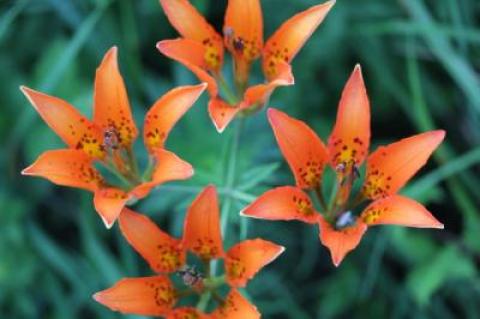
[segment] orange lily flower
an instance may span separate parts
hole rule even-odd
[[[146,115],[144,126],[144,142],[149,154],[149,165],[142,177],[139,173],[136,160],[132,151],[132,145],[138,134],[131,112],[126,89],[117,64],[117,48],[113,47],[106,54],[96,73],[94,95],[93,120],[89,120],[68,103],[58,98],[22,86],[21,90],[47,124],[67,145],[67,149],[53,150],[45,152],[30,166],[21,172],[25,175],[31,175],[43,177],[58,185],[82,188],[94,193],[94,205],[108,229],[112,226],[124,206],[128,203],[147,196],[151,189],[157,185],[168,181],[186,179],[193,175],[193,168],[186,162],[164,148],[165,139],[175,124],[192,105],[206,88],[205,84],[179,87],[168,92],[155,102]],[[103,176],[94,164],[98,164],[115,175],[115,183]]]
[[[262,268],[277,258],[284,251],[283,247],[261,239],[245,240],[235,245],[225,252],[223,248],[220,227],[217,191],[214,186],[207,186],[193,202],[188,211],[185,221],[183,238],[179,239],[172,237],[158,228],[156,224],[146,216],[125,208],[120,215],[119,220],[120,228],[125,238],[158,275],[152,277],[123,279],[114,286],[94,295],[95,300],[114,310],[134,314],[164,316],[168,318],[182,318],[180,314],[194,312],[198,312],[190,308],[173,308],[182,295],[212,293],[220,305],[215,311],[209,314],[209,318],[260,318],[259,312],[235,289],[247,286],[247,282]],[[210,275],[210,263],[215,259],[223,259],[225,271],[223,276]],[[203,264],[204,271],[200,272],[186,263],[187,252],[193,253]],[[168,277],[170,273],[180,275],[186,287],[181,293]],[[217,289],[225,283],[232,289],[224,300],[217,292]],[[205,316],[199,313],[199,317]]]
[[[295,15],[280,26],[280,28],[263,44],[263,20],[260,0],[229,0],[225,15],[223,38],[187,0],[159,0],[172,26],[183,36],[178,39],[157,42],[157,49],[163,54],[181,63],[191,70],[199,79],[207,83],[211,99],[208,106],[209,114],[217,130],[221,133],[232,119],[240,112],[245,115],[256,111],[264,105],[276,87],[294,85],[294,80],[290,64],[297,53],[323,20],[334,4],[334,0],[315,6]],[[222,75],[222,70],[225,48],[232,54],[234,68],[235,92],[230,88]],[[261,56],[262,66],[266,82],[247,88],[251,64]]]
[[[446,132],[439,130],[419,134],[379,148],[369,155],[370,131],[370,106],[360,68],[357,64],[343,91],[338,110],[336,123],[326,146],[316,134],[303,122],[290,117],[284,113],[274,109],[268,109],[268,116],[279,146],[295,177],[296,186],[279,187],[266,192],[244,210],[241,215],[272,220],[298,220],[312,224],[318,224],[320,229],[320,240],[330,251],[334,265],[338,266],[348,252],[357,246],[368,227],[381,224],[389,224],[424,228],[443,228],[443,224],[436,220],[429,211],[419,203],[397,193],[407,182],[425,163],[444,138]],[[333,200],[328,204],[324,199],[322,185],[322,175],[327,164],[335,171],[337,176]],[[367,167],[362,189],[355,196],[351,196],[353,184],[360,179],[359,168],[365,160]],[[310,197],[305,191],[309,191],[316,196],[322,207],[323,215],[317,212]],[[362,211],[358,205],[367,201],[372,202]]]

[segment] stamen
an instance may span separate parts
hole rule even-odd
[[[102,146],[107,150],[116,150],[118,149],[120,145],[120,141],[119,134],[116,129],[116,128],[111,126],[111,127],[106,128],[103,134],[103,142]]]
[[[354,225],[356,220],[355,216],[350,212],[352,211],[346,211],[338,216],[335,222],[335,229],[340,230],[347,227]]]
[[[191,266],[185,265],[177,271],[178,275],[182,278],[183,281],[186,286],[194,287],[203,282],[204,277],[203,274],[196,270],[195,266]]]

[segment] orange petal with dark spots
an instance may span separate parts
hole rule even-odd
[[[225,262],[225,270],[228,284],[232,287],[245,287],[248,281],[254,277],[259,270],[274,260],[284,251],[284,247],[262,239],[254,239],[240,242],[229,249],[226,255]]]
[[[222,38],[197,10],[186,0],[159,0],[170,22],[173,26],[184,38],[195,41],[204,46],[205,50],[204,60],[208,67],[208,69],[218,71],[221,67],[223,60],[223,45]]]
[[[180,246],[180,240],[172,237],[160,229],[151,219],[144,215],[135,212],[125,207],[121,213],[119,219],[119,225],[122,233],[130,244],[149,264],[152,269],[157,273],[172,273],[179,269],[185,262],[186,255],[184,250]]]
[[[410,178],[422,167],[425,165],[430,156],[443,140],[446,132],[442,130],[435,130],[409,137],[388,145],[380,147],[370,155],[367,161],[367,165],[366,178],[362,190],[363,194],[370,199],[375,199],[394,194],[407,183]]]
[[[178,307],[180,308],[176,308],[167,314],[166,319],[206,319],[211,317],[194,308],[190,307]]]
[[[295,56],[323,20],[336,1],[329,1],[322,4],[314,6],[302,12],[297,14],[282,24],[278,30],[268,39],[263,50],[263,56],[262,65],[265,76],[269,81],[275,78],[278,73],[278,65],[280,61],[290,63]]]
[[[148,195],[152,188],[169,181],[189,179],[194,173],[193,167],[188,163],[181,159],[172,152],[158,148],[153,155],[155,157],[156,165],[152,173],[151,181],[143,183],[134,188],[130,193],[138,199],[142,198]]]
[[[240,105],[233,106],[219,98],[212,98],[209,102],[208,106],[208,110],[210,117],[216,128],[219,133],[222,133],[224,130],[233,119],[237,113],[243,110],[242,106]]]
[[[367,155],[370,141],[370,108],[369,101],[365,87],[360,66],[357,65],[346,84],[343,90],[337,113],[335,125],[328,141],[328,146],[330,154],[332,167],[340,173],[350,174],[356,165],[358,168],[363,162]]]
[[[97,170],[92,165],[92,158],[87,155],[84,151],[80,150],[61,149],[48,151],[39,156],[37,160],[33,164],[22,171],[23,175],[39,176],[45,178],[58,185],[74,187],[85,189],[93,192],[103,183],[103,179]]]
[[[226,11],[223,31],[224,35],[224,41],[227,48],[231,53],[235,62],[235,71],[237,78],[240,82],[247,82],[251,62],[260,56],[263,46],[263,20],[261,6],[259,0],[229,0]]]
[[[215,186],[207,186],[197,197],[193,202],[188,210],[185,220],[183,241],[184,247],[192,252],[204,260],[222,257],[224,254],[221,235],[220,226],[218,202],[218,196]]]
[[[320,215],[316,212],[308,195],[299,188],[290,186],[283,186],[267,191],[241,212],[241,215],[255,218],[271,220],[297,220],[312,224],[317,223]]]
[[[394,195],[379,199],[370,204],[362,213],[360,217],[365,224],[370,225],[390,224],[418,228],[434,228],[443,229],[444,225],[437,220],[424,206],[414,200],[398,195]]]
[[[137,129],[133,120],[127,93],[123,79],[119,71],[117,59],[117,47],[112,47],[105,55],[102,62],[96,71],[94,95],[94,123],[104,131],[113,131],[118,139],[119,144],[125,147],[130,146],[138,134]]]
[[[125,278],[117,282],[113,287],[96,293],[92,296],[96,301],[113,310],[126,314],[133,314],[149,316],[164,316],[170,311],[175,304],[177,300],[175,288],[167,276],[153,276],[151,277]]]
[[[96,190],[94,196],[94,205],[96,210],[100,215],[104,223],[107,228],[111,228],[116,220],[120,214],[122,210],[130,198],[130,195],[119,189],[111,187],[104,187]]]
[[[280,70],[276,78],[267,83],[255,85],[248,88],[245,92],[244,97],[244,101],[247,107],[253,106],[258,104],[262,105],[266,103],[275,89],[280,86],[288,86],[294,84],[294,78],[291,72],[291,67],[289,64],[281,62],[279,66]]]
[[[204,60],[204,55],[206,54],[205,49],[200,43],[192,40],[179,38],[181,39],[159,41],[156,46],[161,53],[170,58],[181,63],[191,71],[202,81],[208,84],[207,90],[212,97],[216,97],[218,94],[218,87],[216,81],[207,71],[207,66]]]
[[[102,148],[102,141],[103,137],[101,132],[95,125],[82,115],[72,106],[64,100],[30,89],[22,85],[21,90],[46,123],[70,148],[81,149],[90,156],[96,158],[102,158],[106,155]]]
[[[219,306],[215,311],[210,314],[213,319],[259,319],[261,316],[256,307],[243,297],[236,289],[232,289],[226,297],[225,302]]]
[[[316,133],[303,122],[295,119],[276,109],[270,108],[268,111],[268,117],[281,151],[288,163],[295,177],[297,186],[305,189],[318,187],[320,183],[325,165],[328,160],[328,153],[327,149]]]
[[[357,220],[354,225],[346,227],[340,230],[335,229],[320,215],[319,221],[320,233],[319,237],[322,244],[330,250],[332,260],[335,266],[338,267],[346,255],[351,251],[356,248],[367,229],[367,225],[360,220]]]
[[[168,92],[155,102],[146,115],[144,125],[144,140],[149,153],[153,153],[156,148],[163,148],[165,141],[173,127],[177,122],[193,105],[207,86],[206,83],[194,86],[188,86],[178,87]]]

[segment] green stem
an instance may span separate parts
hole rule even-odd
[[[328,204],[328,208],[326,214],[326,219],[330,221],[333,217],[333,213],[336,207],[336,199],[339,188],[340,181],[337,179],[335,179],[335,183],[331,192]]]
[[[225,99],[230,105],[235,106],[239,102],[239,98],[238,97],[230,88],[228,84],[225,79],[221,73],[219,73],[216,77],[216,79],[219,85],[221,93]]]
[[[156,163],[156,159],[152,156],[149,156],[147,167],[144,172],[142,176],[142,180],[145,181],[147,181],[151,179],[151,176]]]
[[[225,275],[221,275],[221,276],[214,277],[210,277],[204,280],[204,284],[207,290],[213,291],[214,290],[225,283],[225,279],[226,277]]]
[[[227,165],[227,170],[225,182],[225,189],[229,190],[233,189],[235,178],[236,172],[236,168],[237,156],[241,131],[243,127],[243,119],[239,119],[236,125],[233,137],[232,146],[230,150]],[[227,197],[224,202],[222,209],[221,222],[221,227],[222,233],[225,239],[225,230],[229,217],[229,213],[232,202],[231,198]]]
[[[318,185],[318,186],[314,188],[315,193],[324,212],[326,212],[328,211],[328,207],[322,192],[321,188],[321,184]]]
[[[133,170],[132,172],[137,178],[138,180],[139,172],[138,163],[136,157],[133,152],[133,151],[131,146],[127,148],[127,154],[129,165],[132,169]]]
[[[206,310],[209,302],[210,301],[211,293],[210,291],[206,291],[200,296],[200,300],[198,302],[196,306],[197,309],[203,312]]]
[[[131,180],[130,180],[124,176],[120,173],[118,171],[114,164],[111,162],[100,162],[105,169],[106,169],[124,184],[125,184],[126,188],[130,188],[134,185]]]

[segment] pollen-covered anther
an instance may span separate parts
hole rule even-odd
[[[176,303],[177,297],[177,292],[174,288],[170,283],[160,282],[154,283],[150,282],[145,284],[154,291],[154,295],[155,303],[160,307],[165,307],[163,306],[172,307]]]
[[[296,205],[298,214],[304,216],[310,216],[314,214],[315,212],[312,206],[312,205],[308,199],[296,196],[293,196],[292,200]]]
[[[112,125],[105,129],[103,133],[103,141],[102,145],[104,149],[109,150],[116,150],[120,147],[121,143],[121,137],[117,130],[115,126]]]
[[[204,277],[203,274],[196,270],[196,269],[193,265],[192,267],[187,265],[187,266],[182,267],[178,272],[182,279],[184,284],[187,286],[193,287],[197,286],[197,287],[202,285]]]
[[[194,246],[192,248],[193,252],[198,255],[201,259],[205,260],[209,260],[210,259],[218,254],[219,249],[215,244],[213,240],[209,238],[202,238],[204,239],[198,238]]]
[[[162,269],[166,272],[172,272],[179,268],[182,264],[181,257],[181,253],[179,249],[175,247],[168,245],[158,245],[157,247],[160,258],[158,263],[156,265],[158,269]]]

